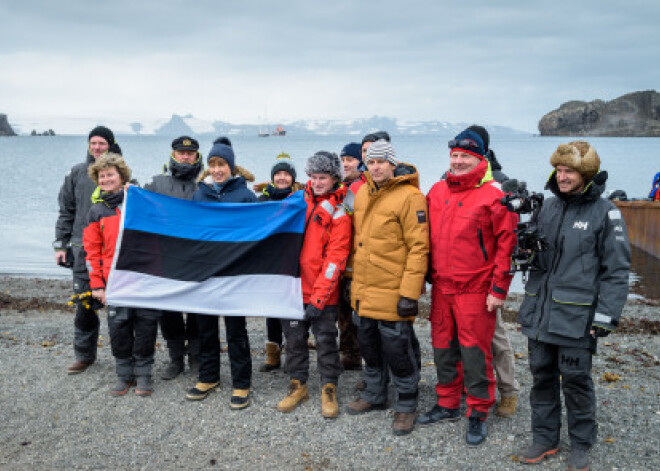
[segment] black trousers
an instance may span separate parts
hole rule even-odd
[[[232,381],[232,388],[237,389],[249,389],[251,385],[252,364],[250,348],[245,316],[224,316]],[[198,338],[200,342],[199,365],[199,382],[206,383],[214,383],[220,381],[220,355],[219,320],[218,316],[199,314],[197,318]]]
[[[157,336],[158,320],[161,311],[139,308],[133,308],[108,306],[108,326],[110,335],[112,355],[117,359],[117,372],[120,377],[128,379],[132,376],[150,376],[154,358],[155,345]]]
[[[596,411],[596,398],[591,374],[592,356],[590,349],[582,348],[565,347],[528,339],[529,366],[534,379],[530,395],[530,404],[532,412],[532,429],[534,442],[549,446],[559,443],[561,422],[561,409],[560,386],[563,391],[567,415],[568,433],[573,447],[590,448],[595,442],[597,434]]]
[[[266,318],[267,336],[267,340],[276,344],[281,347],[282,345],[283,337],[282,320],[279,318]]]
[[[180,354],[182,360],[185,352],[185,345],[186,341],[194,340],[198,339],[197,330],[196,314],[185,314],[181,312],[169,311],[162,311],[160,322],[161,330],[163,337],[166,341],[168,349],[177,353],[177,359]]]

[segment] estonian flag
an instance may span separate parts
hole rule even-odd
[[[131,185],[126,192],[119,236],[106,291],[108,305],[136,307],[226,316],[263,316],[296,319],[302,319],[303,311],[299,258],[303,237],[307,205],[300,191],[281,201],[257,203],[212,203],[187,201],[150,192]]]

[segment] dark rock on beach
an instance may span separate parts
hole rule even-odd
[[[15,136],[17,135],[12,128],[9,123],[6,114],[0,114],[0,136]]]
[[[578,101],[572,101],[562,104],[559,108],[547,114],[539,121],[538,128],[541,136],[601,136],[624,137],[660,137],[660,94],[654,90],[648,90],[627,94],[610,101],[596,100],[590,102]]]

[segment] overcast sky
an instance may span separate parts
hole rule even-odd
[[[62,116],[134,120],[166,118],[173,113],[240,123],[257,123],[265,113],[271,122],[313,118],[346,119],[381,115],[406,120],[439,120],[509,126],[534,132],[541,116],[567,100],[611,99],[632,91],[660,88],[660,2],[652,0],[402,1],[315,0],[277,1],[145,1],[0,0],[0,112],[16,119],[54,119]]]

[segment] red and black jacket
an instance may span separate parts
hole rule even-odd
[[[121,207],[124,197],[124,189],[119,192],[112,194],[102,193],[100,200],[91,207],[88,214],[88,224],[83,231],[83,243],[85,250],[87,267],[90,279],[90,289],[104,289],[106,285],[112,264],[121,218]]]

